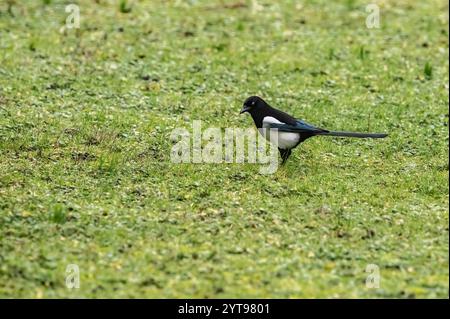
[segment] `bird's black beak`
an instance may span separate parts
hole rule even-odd
[[[242,114],[248,112],[250,109],[250,107],[246,106],[244,106],[240,112],[240,114]]]

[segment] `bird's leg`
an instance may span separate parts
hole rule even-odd
[[[284,165],[287,160],[291,154],[291,149],[279,149],[282,160],[281,165]]]
[[[291,154],[291,149],[288,149],[286,152],[285,158],[283,162],[283,164],[287,161]]]
[[[280,156],[282,160],[282,164],[283,162],[284,156],[284,152],[285,150],[279,148]]]

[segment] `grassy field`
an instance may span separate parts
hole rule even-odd
[[[163,298],[168,297],[238,297],[447,298],[449,293],[448,146],[449,33],[447,1],[374,1],[380,6],[380,28],[366,28],[366,1],[257,1],[74,1],[80,8],[80,29],[65,28],[67,1],[4,1],[0,2],[0,297],[40,298],[129,297]],[[191,127],[193,120],[203,120],[203,126],[252,128],[251,117],[238,114],[245,98],[256,93],[273,105],[321,127],[338,130],[389,132],[385,140],[363,140],[320,137],[309,140],[296,149],[287,164],[272,175],[261,175],[257,164],[172,164],[170,134],[175,127]],[[71,263],[79,266],[80,289],[66,288],[66,267]],[[366,288],[368,264],[379,266],[380,288]]]

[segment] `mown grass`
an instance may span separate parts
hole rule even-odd
[[[381,17],[380,29],[366,29],[366,1],[257,2],[245,1],[100,1],[79,1],[81,21],[80,29],[64,29],[66,1],[8,1],[0,3],[0,297],[83,297],[309,297],[448,297],[448,4],[444,1],[379,1]],[[257,164],[171,164],[169,133],[176,127],[190,127],[193,120],[202,119],[204,126],[229,127],[251,127],[250,117],[237,115],[244,99],[256,93],[274,105],[317,125],[331,129],[390,132],[386,140],[365,140],[322,138],[310,139],[295,151],[288,164],[273,175],[261,175]],[[67,289],[65,282],[67,264],[79,265],[81,289]],[[381,274],[380,289],[370,289],[365,286],[367,264],[377,264]]]

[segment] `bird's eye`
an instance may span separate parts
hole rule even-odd
[[[255,105],[255,101],[252,101],[251,104],[253,107]]]

